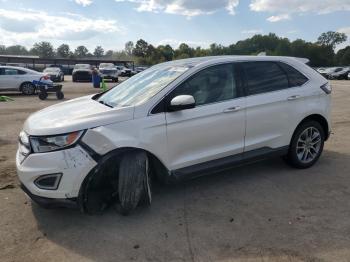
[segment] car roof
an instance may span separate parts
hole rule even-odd
[[[255,61],[298,61],[304,63],[310,62],[309,61],[309,60],[305,58],[290,57],[282,56],[237,56],[232,55],[228,56],[212,56],[192,58],[177,60],[166,62],[159,65],[170,66],[186,66],[193,67],[198,66],[204,63],[213,63],[222,62]]]

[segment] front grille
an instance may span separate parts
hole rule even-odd
[[[114,74],[117,72],[114,70],[100,70],[100,73],[105,74]]]

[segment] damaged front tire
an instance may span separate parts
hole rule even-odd
[[[146,152],[139,151],[133,151],[124,154],[120,160],[119,169],[119,178],[118,189],[120,204],[120,211],[123,215],[127,215],[141,203],[146,203],[144,204],[150,205],[152,200],[151,183],[149,168],[149,160]]]

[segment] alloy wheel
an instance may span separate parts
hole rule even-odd
[[[322,140],[320,132],[314,127],[309,127],[303,131],[300,135],[297,142],[296,151],[298,159],[303,163],[309,163],[316,159],[319,154],[321,148]]]

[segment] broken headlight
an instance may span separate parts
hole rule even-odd
[[[74,145],[79,139],[82,135],[84,131],[77,131],[75,132],[74,132],[62,135],[52,136],[37,136],[39,137],[31,136],[30,138],[30,142],[34,153],[40,153],[54,151],[58,150]]]

